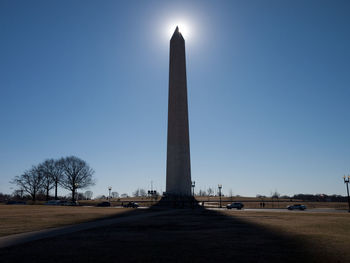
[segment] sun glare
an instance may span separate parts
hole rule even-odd
[[[187,39],[189,38],[191,34],[190,34],[191,32],[189,24],[183,21],[180,21],[172,23],[168,26],[167,34],[168,33],[169,38],[171,37],[174,32],[176,28],[177,25],[179,28],[180,33],[182,34],[185,39]]]

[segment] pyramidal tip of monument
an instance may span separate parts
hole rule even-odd
[[[181,35],[180,30],[179,32],[179,28],[177,25],[176,28],[173,34],[174,35]]]
[[[173,34],[172,39],[175,38],[179,38],[179,37],[183,39],[183,37],[180,31],[179,32],[179,28],[177,25],[176,28]]]

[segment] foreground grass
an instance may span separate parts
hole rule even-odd
[[[349,248],[350,240],[350,214],[344,213],[319,213],[297,212],[288,213],[268,212],[229,211],[220,212],[227,216],[241,219],[241,220],[261,227],[271,232],[282,234],[299,242],[302,242],[309,251],[316,251],[321,261],[326,258],[334,259],[334,262],[350,262],[350,252]]]
[[[25,258],[27,262],[72,262],[72,258],[77,262],[224,262],[350,262],[350,252],[347,247],[350,242],[350,215],[345,213],[271,212],[231,211],[226,210],[218,211],[202,209],[179,209],[170,214],[152,215],[152,210],[141,210],[137,213],[150,213],[150,216],[141,220],[132,220],[112,225],[74,233],[29,243],[0,250],[0,257],[6,262],[15,262]],[[70,207],[66,212],[71,214],[75,208]],[[105,211],[119,209],[100,209]]]
[[[80,223],[117,215],[129,210],[131,209],[123,209],[91,207],[75,207],[53,206],[34,205],[24,206],[18,206],[0,205],[0,236],[4,236],[13,234],[26,232],[61,226]]]
[[[13,206],[0,206],[0,235],[5,235],[83,222],[110,216],[123,215],[132,215],[135,211],[139,213],[151,213],[150,217],[137,221],[130,221],[108,226],[37,241],[18,246],[0,250],[0,257],[6,262],[15,262],[24,257],[30,262],[72,262],[72,256],[78,262],[212,262],[216,261],[233,262],[350,262],[350,252],[348,248],[350,241],[350,214],[343,213],[276,212],[223,210],[215,211],[200,209],[193,210],[179,209],[170,215],[152,216],[152,210],[141,210],[87,207]]]

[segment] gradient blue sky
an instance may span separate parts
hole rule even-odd
[[[107,194],[107,187],[112,186],[114,191],[130,193],[138,187],[149,189],[152,180],[155,188],[160,191],[165,190],[169,40],[168,27],[177,20],[186,20],[192,30],[186,39],[192,174],[198,190],[223,184],[223,191],[227,194],[231,188],[234,195],[268,194],[276,190],[282,194],[309,193],[346,194],[342,176],[350,172],[350,113],[349,109],[350,89],[350,1],[276,1],[36,1],[0,0],[0,192],[9,193],[16,188],[8,182],[15,176],[47,158],[75,155],[87,161],[95,171],[96,185],[90,188],[96,195]]]

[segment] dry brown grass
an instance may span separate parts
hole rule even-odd
[[[72,262],[72,257],[77,262],[213,262],[219,261],[226,262],[319,262],[350,262],[350,252],[348,246],[350,239],[350,215],[345,213],[270,212],[235,211],[237,210],[226,211],[178,209],[175,213],[153,216],[136,221],[128,221],[109,226],[74,233],[67,235],[0,250],[0,257],[7,262],[15,262],[24,257],[27,262]],[[140,210],[139,212],[153,212],[149,210]]]
[[[350,242],[350,213],[313,213],[305,211],[301,212],[262,212],[227,210],[218,211],[199,209],[194,210],[186,209],[180,209],[169,215],[153,216],[136,221],[128,221],[105,227],[98,228],[49,239],[29,243],[21,246],[0,250],[0,256],[7,262],[15,262],[24,257],[30,262],[71,262],[72,258],[79,259],[75,262],[212,262],[216,261],[233,262],[350,262],[350,252],[347,247]],[[56,221],[71,217],[76,218],[83,214],[85,218],[94,214],[94,218],[124,211],[137,211],[129,209],[69,207],[47,207],[41,206],[11,207],[18,216],[12,219],[20,221],[27,217],[42,221],[51,220]],[[152,210],[140,210],[139,213],[152,212]],[[0,209],[1,221],[4,216]],[[51,212],[54,216],[47,216]],[[7,211],[8,216],[12,211]],[[42,223],[36,226],[46,225]]]
[[[265,208],[285,208],[290,205],[300,203],[305,205],[309,208],[333,208],[345,210],[349,208],[347,202],[303,202],[302,200],[290,199],[280,199],[262,198],[264,199],[253,197],[222,197],[222,205],[225,206],[230,203],[235,202],[242,202],[245,206],[245,208],[260,208],[260,203],[263,202],[265,203]],[[197,195],[196,199],[200,202],[204,202],[208,204],[210,203],[214,205],[218,205],[219,197],[198,197]]]
[[[273,199],[273,203],[271,198],[264,198],[264,199],[253,197],[222,197],[222,205],[225,206],[230,203],[235,202],[243,202],[246,208],[260,208],[260,203],[263,202],[265,203],[265,208],[285,208],[290,205],[294,204],[301,203],[307,206],[307,208],[333,208],[345,210],[348,209],[348,204],[345,202],[304,202],[301,200],[280,199]],[[123,203],[131,201],[139,202],[138,203],[143,206],[152,206],[156,201],[149,197],[129,197],[127,198],[112,199],[111,202],[112,206],[119,206]],[[199,202],[204,202],[208,204],[219,206],[219,197],[215,196],[207,197],[196,196],[196,200]],[[107,200],[79,200],[79,203],[83,205],[90,205],[94,206],[101,202]],[[160,200],[160,197],[157,199]]]
[[[297,202],[299,201],[291,202],[282,201],[280,202],[265,202],[265,204],[264,208],[277,208],[281,209],[285,208],[290,205],[297,204],[301,204],[306,205],[307,209],[320,208],[333,208],[341,210],[347,210],[348,208],[348,204],[346,203],[334,202]],[[261,208],[260,206],[260,202],[252,202],[254,201],[244,202],[245,201],[241,202],[244,204],[244,208]],[[205,202],[205,204],[209,206],[211,205],[215,206],[219,206],[219,202]],[[222,206],[224,206],[232,202],[228,202],[224,201],[226,202],[222,202]]]
[[[53,206],[34,205],[24,206],[1,205],[0,208],[0,236],[32,231],[72,224],[75,224],[85,222],[112,216],[129,211],[130,209],[94,207],[75,207]]]
[[[288,212],[287,213],[273,212],[230,211],[227,210],[222,212],[225,215],[243,220],[253,224],[258,225],[272,232],[281,233],[287,236],[305,243],[309,250],[318,251],[321,259],[323,255],[328,257],[327,258],[350,259],[350,252],[349,248],[350,240],[350,214],[346,213],[328,213]]]

